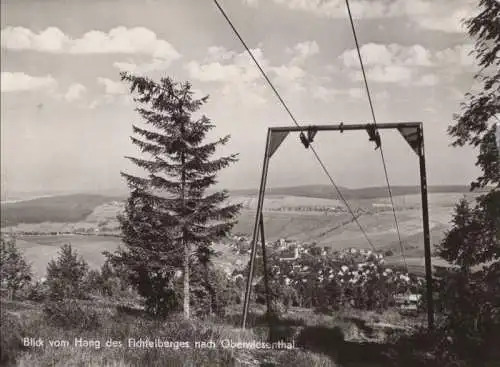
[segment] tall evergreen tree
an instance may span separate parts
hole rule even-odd
[[[198,117],[192,116],[208,101],[208,96],[198,99],[194,98],[191,83],[176,83],[169,77],[161,79],[159,83],[147,78],[134,76],[128,73],[121,73],[121,80],[130,83],[130,92],[136,94],[134,100],[140,104],[136,109],[148,127],[133,126],[132,142],[150,157],[142,158],[127,157],[132,162],[147,173],[146,177],[121,172],[131,190],[124,213],[120,218],[125,246],[109,258],[115,263],[125,265],[129,272],[131,282],[145,299],[148,310],[157,316],[164,316],[176,303],[177,297],[174,284],[175,273],[180,270],[183,276],[183,309],[185,318],[190,318],[190,268],[195,261],[205,264],[213,252],[210,244],[231,230],[241,205],[227,205],[228,193],[222,190],[208,195],[207,190],[216,183],[216,175],[222,169],[237,161],[237,154],[214,159],[217,148],[227,143],[229,135],[207,144],[206,135],[215,125],[204,115]]]

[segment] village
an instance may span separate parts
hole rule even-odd
[[[281,286],[299,290],[306,284],[310,287],[319,287],[333,283],[343,289],[341,298],[346,297],[341,302],[348,302],[350,306],[360,306],[353,297],[353,289],[390,285],[394,292],[385,303],[385,307],[392,305],[403,315],[416,316],[423,311],[423,299],[424,279],[408,273],[405,269],[394,268],[385,265],[384,255],[368,249],[349,248],[338,251],[333,251],[331,246],[318,246],[314,243],[303,243],[293,240],[281,238],[275,241],[266,242],[268,262],[268,270],[273,280],[278,282]],[[251,238],[241,235],[231,235],[229,243],[232,252],[241,255],[250,255]],[[247,261],[237,260],[235,264],[237,269],[225,271],[234,281],[246,281],[245,276],[248,269]],[[260,270],[256,270],[260,274],[253,282],[254,286],[262,285],[264,278]],[[262,253],[258,251],[256,255],[257,261],[261,265]]]

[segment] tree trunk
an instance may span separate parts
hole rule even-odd
[[[215,290],[210,281],[209,274],[209,266],[208,262],[204,264],[204,268],[205,274],[204,273],[205,281],[205,286],[208,292],[210,297],[209,304],[209,312],[210,316],[211,316],[218,311],[217,303],[216,294]]]
[[[190,266],[189,262],[190,258],[190,246],[186,239],[186,230],[184,226],[183,233],[182,244],[184,248],[184,266],[183,303],[184,319],[190,319]],[[185,168],[186,160],[186,156],[185,152],[181,152],[181,167],[182,171],[181,176],[181,188],[182,208],[182,212],[185,216],[186,198],[185,194],[186,178]],[[184,137],[184,123],[181,126],[181,133],[183,139]],[[182,104],[179,109],[182,115]]]
[[[190,319],[190,268],[189,263],[190,251],[188,243],[184,243],[184,251],[185,249],[184,258],[184,273],[183,294],[184,292],[183,299],[183,303],[184,319]]]

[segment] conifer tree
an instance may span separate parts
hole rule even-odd
[[[87,290],[85,287],[85,278],[88,273],[89,267],[87,263],[70,244],[66,244],[60,247],[59,256],[55,259],[51,260],[48,264],[47,269],[47,281],[50,291],[50,296],[52,300],[61,300],[69,298],[84,298]]]
[[[176,83],[170,77],[162,78],[159,83],[147,78],[134,76],[128,73],[121,73],[121,80],[130,83],[130,91],[136,95],[134,99],[139,105],[136,109],[147,126],[141,127],[133,125],[132,141],[147,158],[126,157],[146,173],[140,176],[121,172],[131,191],[127,201],[124,214],[119,218],[125,247],[109,257],[113,263],[126,265],[132,283],[146,300],[146,309],[158,316],[164,316],[171,308],[176,306],[178,296],[175,291],[174,280],[176,272],[181,272],[183,277],[183,310],[185,318],[190,318],[190,269],[195,262],[205,263],[212,254],[211,243],[232,230],[240,205],[227,205],[228,194],[225,190],[208,194],[206,190],[216,183],[216,175],[222,169],[237,161],[237,155],[214,158],[217,148],[227,143],[229,135],[211,142],[206,142],[206,134],[215,127],[211,120],[204,115],[197,117],[193,115],[207,102],[208,96],[198,99],[194,98],[190,82]]]
[[[32,274],[30,265],[25,260],[22,254],[16,246],[15,240],[12,238],[7,238],[2,235],[0,238],[0,285],[8,290],[10,299],[14,299],[16,295],[16,292],[20,290],[31,282],[32,278]]]

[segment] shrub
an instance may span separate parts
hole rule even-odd
[[[32,278],[30,265],[26,261],[16,246],[15,240],[11,238],[6,238],[2,235],[0,238],[0,283],[2,288],[7,290],[10,299],[16,298],[17,292],[28,286]]]
[[[119,248],[115,253],[104,252],[114,274],[116,274],[123,292],[128,285],[132,285],[134,289],[144,300],[144,304],[146,312],[151,315],[158,318],[166,318],[170,314],[178,310],[181,305],[180,301],[182,298],[182,290],[176,283],[174,268],[166,266],[158,261],[145,262],[141,259],[138,260],[138,255],[130,253],[123,249]]]
[[[89,291],[89,293],[105,296],[109,297],[113,295],[113,291],[116,291],[113,286],[115,285],[112,277],[106,277],[101,271],[97,270],[90,270],[87,274],[84,280],[84,288]]]
[[[84,259],[78,256],[77,252],[72,249],[71,245],[66,244],[61,247],[58,259],[56,260],[51,260],[48,265],[47,270],[47,281],[50,291],[50,297],[54,299],[77,298],[84,298],[86,294],[85,279],[88,272],[88,266]]]
[[[25,288],[21,295],[22,299],[36,302],[40,302],[44,301],[48,298],[49,294],[49,289],[47,283],[43,282],[37,280]]]
[[[308,367],[336,367],[337,365],[330,358],[325,355],[321,354],[314,354],[310,352],[299,350],[292,350],[294,351],[279,352],[276,359],[275,363],[269,363],[268,366],[285,366]]]
[[[14,362],[18,354],[25,349],[22,343],[23,331],[22,333],[23,327],[22,322],[15,316],[7,312],[2,311],[0,314],[0,364],[2,365]]]
[[[98,314],[88,306],[82,306],[75,300],[70,299],[66,300],[47,301],[44,305],[43,311],[47,318],[48,322],[52,325],[63,328],[70,329],[75,328],[83,330],[95,330],[101,325]]]
[[[214,315],[219,317],[223,317],[228,307],[237,304],[241,301],[241,291],[237,285],[223,270],[217,268],[210,263],[206,265],[200,264],[193,264],[193,273],[191,277],[191,304],[195,315],[203,317],[210,315]]]

